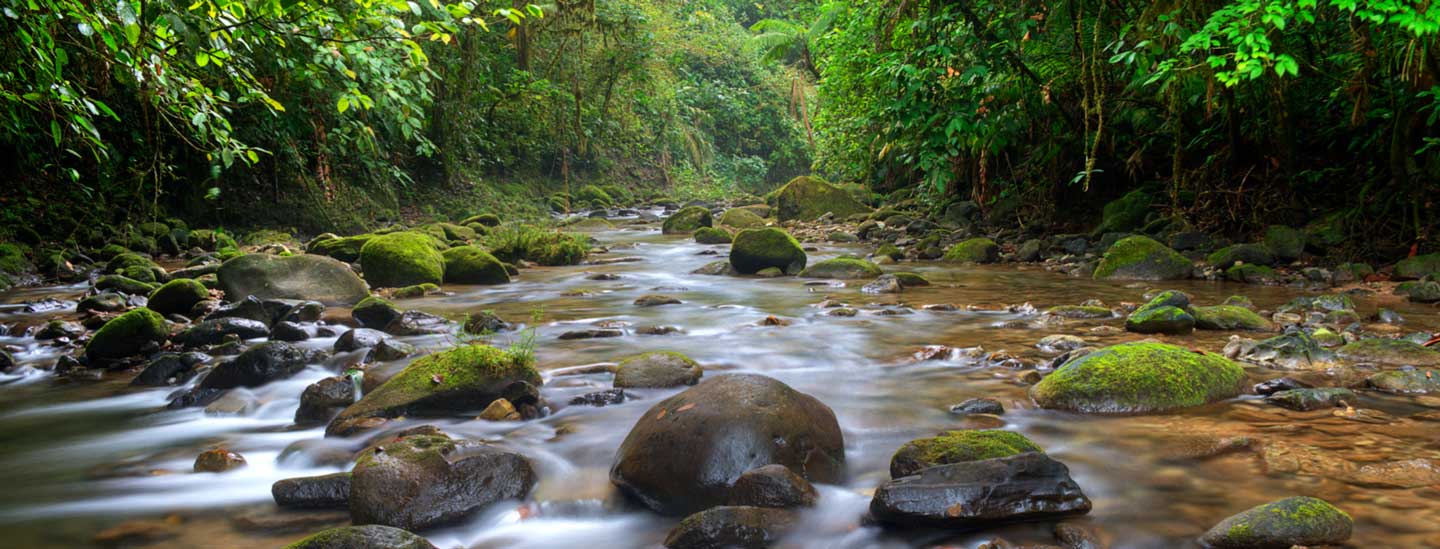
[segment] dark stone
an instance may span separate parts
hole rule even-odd
[[[958,414],[985,414],[1000,415],[1004,414],[1004,407],[998,400],[991,398],[972,398],[951,407],[950,412]]]
[[[471,334],[482,334],[497,333],[512,330],[513,326],[495,314],[487,311],[483,311],[478,313],[473,313],[468,315],[463,326],[464,331]]]
[[[89,312],[119,312],[125,310],[128,306],[126,298],[118,293],[110,292],[104,292],[84,298],[77,305],[77,312],[83,314]]]
[[[736,480],[730,491],[728,505],[783,508],[814,506],[819,495],[811,484],[784,465],[770,464],[746,472]]]
[[[358,458],[352,476],[349,506],[355,524],[380,524],[415,530],[456,522],[497,501],[523,498],[528,494],[536,480],[534,471],[525,457],[513,451],[485,443],[451,439],[442,435],[422,435],[405,437],[366,449]]]
[[[209,314],[208,319],[231,318],[247,319],[262,323],[268,326],[272,324],[275,318],[272,310],[268,309],[261,300],[253,296],[247,296],[231,304],[221,306]]]
[[[1001,522],[1047,520],[1088,513],[1092,504],[1072,479],[1065,465],[1040,452],[1025,452],[1013,456],[930,467],[916,474],[886,482],[877,489],[870,505],[871,515],[879,522],[886,525],[969,529],[987,528]]]
[[[181,332],[173,338],[176,343],[192,346],[213,345],[223,343],[228,337],[233,336],[243,340],[265,337],[269,331],[267,325],[256,320],[241,318],[219,318],[205,320]]]
[[[590,329],[588,330],[569,331],[561,334],[557,339],[564,340],[574,340],[600,338],[619,337],[623,335],[623,331],[616,329]]]
[[[198,366],[206,362],[207,357],[199,353],[167,353],[158,356],[149,362],[146,368],[132,380],[131,384],[138,386],[164,386],[181,384],[194,375]]]
[[[571,405],[584,405],[601,407],[614,404],[621,404],[626,400],[628,395],[621,389],[612,389],[589,393],[574,398],[568,403]]]
[[[665,547],[672,549],[763,549],[773,546],[797,520],[795,513],[782,509],[740,506],[722,506],[701,511],[686,518],[670,532],[664,543]]]
[[[388,338],[386,334],[377,330],[366,328],[350,329],[339,337],[333,347],[333,351],[337,353],[350,352],[366,348],[372,348],[380,344],[380,342]]]
[[[272,496],[279,507],[290,509],[347,509],[352,475],[346,471],[327,475],[284,479],[273,483],[271,490]]]
[[[1318,546],[1341,545],[1352,535],[1353,523],[1351,517],[1323,500],[1309,497],[1292,497],[1255,507],[1226,519],[1201,536],[1200,540],[1205,546],[1227,548],[1288,548],[1294,546]]]
[[[172,396],[166,407],[168,409],[173,410],[191,407],[200,407],[207,406],[217,400],[227,392],[225,389],[208,389],[200,387],[196,387],[180,392]]]
[[[304,341],[310,338],[309,332],[302,326],[294,322],[286,321],[282,321],[275,324],[270,333],[270,340],[277,341],[295,342]]]
[[[384,332],[397,336],[406,336],[432,334],[444,334],[452,331],[452,323],[443,317],[420,311],[411,310],[404,312],[395,320],[385,327]]]
[[[1270,395],[1264,400],[1268,403],[1292,410],[1303,411],[1309,411],[1332,408],[1346,404],[1356,404],[1358,397],[1354,392],[1348,389],[1340,388],[1301,388],[1282,391]]]
[[[1252,388],[1257,395],[1267,396],[1284,391],[1311,387],[1309,385],[1290,377],[1280,377],[1262,382],[1257,384]]]
[[[307,364],[314,362],[320,358],[316,351],[296,346],[283,342],[267,342],[244,351],[233,360],[216,366],[202,381],[200,387],[207,389],[227,389],[237,387],[256,387],[278,379],[287,378],[302,370]]]
[[[285,549],[436,549],[434,545],[423,537],[401,529],[378,525],[364,525],[335,528],[320,532],[290,545]]]
[[[354,383],[349,376],[336,376],[323,379],[306,387],[300,398],[300,403],[295,415],[295,423],[302,424],[325,423],[334,417],[340,410],[354,402],[356,396]]]

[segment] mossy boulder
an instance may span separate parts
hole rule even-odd
[[[1179,253],[1148,237],[1142,236],[1131,236],[1118,241],[1105,252],[1093,275],[1094,280],[1173,280],[1190,278],[1192,271],[1192,263]]]
[[[667,218],[662,225],[662,234],[690,234],[702,227],[710,227],[713,223],[712,214],[708,209],[701,206],[688,206],[679,210]]]
[[[765,220],[750,209],[740,208],[731,208],[722,213],[718,221],[718,225],[738,229],[758,228],[765,226]]]
[[[607,208],[615,205],[613,197],[599,187],[594,185],[585,185],[575,192],[574,197],[576,201],[596,207]]]
[[[739,274],[754,274],[766,268],[778,268],[786,274],[797,274],[804,270],[808,258],[798,241],[788,233],[778,228],[745,229],[736,235],[731,247],[730,262]]]
[[[122,273],[128,269],[137,268],[149,270],[160,269],[163,271],[158,265],[148,258],[139,254],[131,252],[125,252],[116,255],[107,262],[105,266],[104,271],[108,273]]]
[[[509,274],[502,262],[484,249],[474,246],[458,246],[441,252],[444,262],[444,279],[446,283],[463,284],[502,284],[510,282]]]
[[[122,314],[105,323],[93,336],[85,349],[86,357],[93,361],[102,361],[118,359],[134,355],[141,352],[149,346],[163,344],[169,336],[169,329],[162,315],[148,308],[141,307]]]
[[[1264,266],[1274,265],[1275,261],[1275,256],[1266,246],[1258,244],[1236,244],[1219,249],[1208,256],[1207,261],[1214,266],[1221,269],[1227,269],[1239,263]]]
[[[351,311],[351,315],[362,327],[371,329],[382,330],[392,322],[400,317],[401,313],[391,301],[375,296],[369,296],[358,302]]]
[[[1165,305],[1145,307],[1138,309],[1127,317],[1125,327],[1127,331],[1145,334],[1160,334],[1181,335],[1190,333],[1193,329],[1196,321],[1186,310],[1180,307]]]
[[[315,255],[276,256],[267,254],[250,254],[231,259],[222,264],[216,273],[218,284],[231,302],[251,296],[261,299],[286,299],[315,301],[328,305],[351,305],[369,296],[369,287],[348,265],[336,259]]]
[[[982,237],[969,239],[953,245],[944,253],[943,260],[971,263],[993,263],[999,259],[999,247],[992,239]]]
[[[1336,350],[1336,356],[1347,361],[1392,366],[1406,366],[1429,367],[1440,366],[1440,353],[1406,339],[1371,338],[1360,340],[1346,345]]]
[[[1199,538],[1205,546],[1220,548],[1287,548],[1297,546],[1322,546],[1341,545],[1352,536],[1353,520],[1349,515],[1323,500],[1311,497],[1292,497],[1255,507],[1223,520]]]
[[[1250,309],[1242,306],[1234,305],[1219,305],[1215,306],[1199,306],[1191,308],[1191,312],[1195,319],[1195,327],[1204,330],[1218,330],[1235,331],[1239,330],[1264,331],[1273,329],[1271,323]]]
[[[1297,229],[1282,225],[1273,225],[1267,228],[1264,238],[1264,244],[1277,259],[1284,261],[1293,261],[1301,257],[1305,246],[1305,235]]]
[[[467,225],[478,224],[487,227],[495,227],[501,225],[501,219],[498,215],[491,213],[482,213],[467,218],[461,221],[460,225]]]
[[[1127,232],[1132,231],[1144,225],[1145,219],[1152,209],[1153,197],[1142,190],[1134,190],[1119,198],[1108,203],[1103,207],[1101,224],[1092,232],[1097,235],[1113,232]]]
[[[697,384],[703,374],[703,369],[698,363],[681,353],[664,351],[656,351],[629,357],[620,361],[615,372],[614,386],[618,388],[666,388]]]
[[[586,217],[573,220],[564,224],[566,230],[588,232],[605,231],[615,229],[615,224],[606,219],[597,217]]]
[[[1277,285],[1283,281],[1282,275],[1270,267],[1252,264],[1236,264],[1226,270],[1226,278],[1231,281],[1242,283],[1268,285]]]
[[[456,523],[499,501],[525,498],[537,479],[529,459],[512,450],[478,441],[452,439],[431,427],[420,427],[395,438],[383,441],[361,452],[351,473],[351,486],[348,504],[352,522],[359,524],[380,524],[399,528],[419,530]]]
[[[1027,452],[1044,452],[1041,448],[1021,433],[1002,430],[962,430],[944,432],[934,437],[913,440],[901,446],[892,457],[890,464],[891,478],[899,478],[909,476],[929,467],[1012,456]]]
[[[348,263],[352,263],[359,260],[361,250],[365,244],[378,235],[371,234],[363,234],[354,236],[329,238],[321,240],[317,238],[308,243],[306,248],[308,253],[326,256]]]
[[[426,538],[402,529],[380,525],[372,525],[352,526],[333,528],[316,533],[286,546],[285,549],[437,549]]]
[[[485,245],[496,258],[504,262],[515,263],[524,260],[547,266],[572,265],[580,263],[589,251],[589,237],[582,234],[561,232],[528,225],[504,225],[488,233],[484,240]]]
[[[149,295],[147,307],[163,315],[176,314],[188,315],[196,303],[209,298],[209,290],[202,284],[192,279],[177,279],[166,283]]]
[[[1382,372],[1371,375],[1366,380],[1366,385],[1376,390],[1389,393],[1404,394],[1425,394],[1440,393],[1440,373],[1433,370],[1408,369],[1402,370]]]
[[[1394,276],[1396,280],[1406,280],[1421,279],[1433,274],[1440,274],[1440,253],[1424,254],[1402,260],[1395,265]]]
[[[1079,319],[1103,319],[1115,317],[1115,312],[1111,309],[1106,307],[1094,305],[1062,305],[1051,307],[1045,311],[1045,314],[1062,318]]]
[[[1140,342],[1116,345],[1070,360],[1031,388],[1030,395],[1040,407],[1087,413],[1140,413],[1163,412],[1201,405],[1240,395],[1246,376],[1244,370],[1237,364],[1219,355],[1194,351],[1161,343]]]
[[[851,279],[872,278],[880,276],[884,272],[876,265],[866,260],[851,258],[831,258],[810,266],[798,274],[803,278],[838,279]]]
[[[694,232],[694,238],[697,243],[702,244],[730,244],[733,240],[733,235],[729,232],[723,229],[714,227],[701,227]]]
[[[422,357],[344,410],[328,425],[327,434],[340,434],[351,431],[362,419],[408,416],[445,415],[480,409],[499,398],[504,398],[516,404],[533,403],[542,380],[532,361],[525,357],[483,345],[470,345]]]
[[[871,212],[869,208],[857,201],[848,193],[815,176],[800,176],[793,179],[774,193],[774,204],[776,217],[783,221],[793,220],[812,221],[828,213],[833,214],[836,219],[844,219],[856,214]]]
[[[135,295],[148,295],[157,289],[158,285],[133,279],[122,275],[104,275],[97,279],[94,286],[97,291],[104,291],[111,290],[126,294]]]
[[[412,299],[440,293],[441,289],[438,285],[430,283],[421,284],[409,286],[395,290],[391,295],[396,299]]]
[[[360,261],[366,280],[376,287],[401,287],[429,282],[436,284],[444,282],[445,258],[434,246],[431,238],[417,232],[397,232],[376,237],[365,244],[361,251]]]

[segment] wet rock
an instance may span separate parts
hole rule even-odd
[[[1266,396],[1284,391],[1288,391],[1294,389],[1300,389],[1309,388],[1309,385],[1290,377],[1281,377],[1262,382],[1257,384],[1253,388],[1254,392],[1259,395]]]
[[[354,403],[356,394],[354,381],[349,376],[335,376],[320,380],[310,385],[302,392],[294,420],[298,424],[315,424],[327,422],[342,409]]]
[[[1162,244],[1144,236],[1132,236],[1118,241],[1107,250],[1093,274],[1093,278],[1100,280],[1169,280],[1190,278],[1193,269],[1190,261],[1178,253]]]
[[[1423,394],[1440,393],[1440,372],[1429,370],[1410,369],[1404,370],[1383,372],[1371,375],[1366,380],[1366,386],[1386,393],[1405,394]]]
[[[709,377],[694,387],[655,405],[642,416],[620,447],[610,474],[611,481],[624,493],[659,513],[680,516],[727,502],[732,483],[747,471],[773,463],[785,466],[812,482],[835,483],[844,477],[844,439],[832,411],[817,399],[796,391],[774,379],[758,375],[744,374]]]
[[[665,547],[673,549],[762,549],[774,546],[797,521],[797,516],[791,511],[775,508],[740,506],[722,506],[708,509],[687,517],[669,533],[664,543]]]
[[[1337,407],[1357,403],[1358,397],[1352,390],[1341,388],[1298,388],[1281,391],[1270,395],[1265,399],[1267,403],[1298,411],[1310,411]]]
[[[953,245],[944,253],[943,260],[950,261],[972,263],[993,263],[999,260],[999,247],[992,239],[982,237],[969,239]]]
[[[963,430],[942,433],[935,437],[912,440],[901,446],[892,457],[890,464],[891,478],[900,478],[916,474],[930,467],[1012,456],[1026,452],[1042,452],[1041,448],[1020,433],[1001,430]]]
[[[1046,310],[1044,314],[1061,318],[1078,319],[1104,319],[1115,317],[1115,312],[1109,308],[1103,306],[1093,305],[1062,305],[1052,307]]]
[[[507,331],[514,329],[514,326],[494,313],[486,311],[468,314],[462,328],[466,333],[473,334],[489,334]]]
[[[283,479],[272,484],[271,491],[274,500],[279,507],[290,509],[348,509],[351,480],[351,472],[343,472],[318,476]]]
[[[500,398],[490,403],[479,415],[477,419],[489,421],[517,421],[522,419],[522,415],[518,412],[512,403],[508,399]]]
[[[401,313],[400,317],[385,327],[384,332],[397,336],[406,336],[436,334],[447,334],[453,331],[453,324],[446,318],[433,314],[415,310],[410,310]]]
[[[370,296],[359,301],[351,311],[351,316],[362,327],[377,330],[382,330],[400,317],[401,313],[390,301],[378,297]]]
[[[445,259],[436,248],[436,237],[416,231],[400,231],[386,234],[372,238],[361,248],[359,260],[367,282],[377,287],[400,288],[424,283],[439,284],[443,282]],[[325,301],[312,296],[305,298]],[[355,298],[353,302],[362,299],[362,295]]]
[[[1195,319],[1195,327],[1204,330],[1222,330],[1231,331],[1244,330],[1259,331],[1272,329],[1271,323],[1248,308],[1231,305],[1206,306],[1199,306],[1189,309]]]
[[[269,338],[274,341],[297,342],[306,340],[310,338],[309,332],[303,327],[297,323],[286,321],[282,321],[275,324],[270,333]]]
[[[813,506],[818,498],[818,493],[810,483],[783,465],[770,464],[746,472],[736,480],[730,491],[728,505],[741,506],[784,508]]]
[[[627,395],[622,389],[609,389],[611,390],[598,391],[575,397],[569,401],[569,405],[584,405],[601,407],[614,404],[620,404],[627,400]]]
[[[1057,353],[1070,351],[1087,346],[1086,342],[1082,339],[1076,336],[1063,334],[1056,334],[1043,337],[1037,344],[1037,347],[1044,352]]]
[[[474,284],[489,285],[510,283],[510,276],[504,265],[490,253],[478,246],[458,246],[446,250],[441,254],[445,262],[444,279],[446,283],[461,284]]]
[[[892,274],[887,274],[881,276],[862,287],[862,293],[869,294],[885,294],[900,293],[903,287],[898,277]]]
[[[1184,293],[1176,291],[1165,291],[1158,294],[1148,302],[1131,313],[1126,320],[1125,327],[1127,331],[1146,334],[1164,334],[1181,335],[1190,333],[1194,329],[1195,319],[1187,311],[1190,301]]]
[[[269,331],[268,326],[260,321],[244,318],[217,318],[206,320],[194,325],[175,336],[174,341],[179,344],[191,346],[215,345],[225,342],[227,338],[234,337],[244,340],[267,337]]]
[[[285,314],[283,320],[296,323],[309,322],[315,322],[320,320],[325,310],[325,306],[319,302],[313,301],[301,301],[290,308]]]
[[[938,466],[922,470],[918,474],[889,481],[878,487],[870,505],[870,513],[879,522],[887,525],[968,529],[987,528],[1003,522],[1049,520],[1090,512],[1091,502],[1071,478],[1067,466],[1039,452],[1025,452],[1011,456]]]
[[[568,331],[557,337],[561,340],[575,340],[601,338],[620,337],[624,335],[622,331],[617,329],[590,329],[586,330]]]
[[[868,261],[849,257],[826,259],[825,260],[810,266],[798,274],[801,278],[834,279],[859,279],[879,276],[883,273],[878,266]]]
[[[1347,361],[1394,366],[1407,365],[1421,367],[1431,367],[1440,366],[1440,353],[1408,340],[1373,338],[1358,341],[1345,345],[1336,351],[1336,356]]]
[[[683,208],[666,218],[662,225],[662,234],[690,234],[703,227],[710,227],[714,224],[711,212],[707,208],[700,206],[688,206]]]
[[[1033,387],[1029,393],[1040,407],[1090,413],[1136,413],[1159,412],[1201,405],[1240,395],[1246,373],[1240,366],[1219,355],[1192,351],[1167,344],[1139,342],[1116,345],[1070,360]]]
[[[833,215],[836,219],[843,219],[855,214],[868,213],[870,209],[856,201],[845,191],[812,176],[800,176],[793,179],[775,192],[774,211],[776,218],[782,221],[796,220],[812,221],[828,213]]]
[[[92,312],[119,312],[125,310],[128,306],[125,297],[117,293],[111,292],[104,292],[84,298],[77,305],[76,311],[81,314]]]
[[[744,230],[737,234],[731,247],[730,262],[736,272],[740,274],[756,274],[760,271],[769,268],[779,269],[786,274],[797,274],[805,268],[807,260],[806,253],[793,236],[778,228],[769,227],[765,228]]]
[[[528,460],[516,452],[486,443],[452,439],[442,434],[416,434],[371,447],[361,453],[352,472],[349,503],[352,519],[356,524],[378,524],[411,530],[417,530],[456,522],[497,501],[524,498],[535,484],[536,476]]]
[[[190,312],[196,303],[209,298],[209,290],[203,285],[195,280],[180,278],[166,283],[149,295],[147,306],[154,310],[163,314],[186,314]]]
[[[383,341],[390,337],[386,334],[375,329],[357,328],[346,331],[338,338],[333,346],[333,351],[337,353],[344,353],[377,346]]]
[[[352,305],[369,295],[368,285],[346,264],[331,258],[309,254],[284,257],[267,254],[247,254],[226,261],[217,271],[218,285],[231,300],[238,300],[250,295],[262,299],[293,299],[315,301],[329,305]]]
[[[1297,330],[1261,341],[1247,350],[1240,349],[1240,359],[1261,364],[1274,368],[1286,370],[1312,370],[1323,369],[1329,366],[1334,357],[1333,353],[1324,349],[1320,344],[1303,331]]]
[[[700,365],[688,357],[680,353],[659,351],[641,354],[621,360],[616,370],[614,384],[615,388],[666,388],[697,384],[703,374],[703,370]]]
[[[216,366],[200,383],[200,387],[206,389],[228,389],[236,387],[257,387],[276,380],[290,377],[302,370],[306,365],[317,361],[321,358],[321,354],[313,350],[282,342],[266,342],[244,351],[233,360]]]
[[[85,349],[85,355],[92,361],[105,361],[119,359],[135,355],[164,343],[169,334],[169,330],[165,321],[158,313],[142,307],[122,314],[105,323],[92,337]]]
[[[413,355],[416,351],[415,347],[406,343],[396,340],[387,338],[382,340],[372,348],[369,359],[377,361],[391,361],[398,360]]]
[[[691,274],[716,276],[733,275],[739,274],[727,259],[724,261],[715,261],[707,264],[691,272]]]
[[[998,400],[991,398],[972,398],[955,405],[950,408],[951,413],[967,415],[980,414],[1003,415],[1005,410],[1002,404]]]
[[[650,294],[641,296],[634,301],[634,305],[642,307],[650,307],[675,304],[681,304],[682,301],[671,296]]]
[[[1237,244],[1220,249],[1208,256],[1207,261],[1214,266],[1220,269],[1227,269],[1238,264],[1246,264],[1264,266],[1269,266],[1275,264],[1275,256],[1265,246],[1257,244]]]
[[[1352,535],[1353,521],[1349,515],[1320,499],[1308,497],[1292,497],[1255,507],[1226,519],[1201,536],[1200,541],[1208,546],[1226,548],[1286,548],[1297,546],[1341,545]]]
[[[420,536],[398,528],[378,525],[364,525],[329,529],[310,536],[290,545],[285,549],[437,549],[428,540]]]
[[[224,472],[246,466],[246,459],[238,453],[222,448],[216,448],[204,452],[197,456],[193,468],[195,472]]]
[[[182,522],[178,515],[172,515],[164,520],[128,520],[99,532],[93,538],[96,544],[105,547],[122,547],[154,544],[158,542],[173,538],[178,535]]]
[[[86,331],[85,327],[78,322],[54,320],[49,322],[34,334],[34,339],[43,341],[45,340],[72,339],[82,336]]]
[[[636,333],[642,335],[667,335],[684,332],[681,328],[674,326],[644,326],[636,329]]]

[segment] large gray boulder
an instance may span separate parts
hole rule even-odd
[[[352,305],[369,295],[369,287],[348,265],[332,258],[316,255],[300,255],[284,257],[267,254],[249,254],[226,261],[217,272],[219,286],[232,301],[252,295],[262,299],[289,299],[317,301],[327,305]]]

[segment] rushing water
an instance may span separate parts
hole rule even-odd
[[[1440,489],[1367,487],[1320,476],[1269,473],[1255,451],[1237,451],[1196,458],[1187,450],[1230,435],[1311,447],[1358,464],[1440,456],[1436,424],[1406,417],[1438,406],[1434,400],[1365,394],[1357,404],[1363,421],[1323,412],[1291,413],[1247,397],[1167,416],[1101,417],[1037,410],[1014,369],[970,359],[918,361],[914,354],[929,344],[1002,350],[1034,365],[1050,361],[1034,344],[1048,334],[1077,334],[1097,346],[1140,338],[1134,334],[1090,331],[1120,320],[1044,323],[1034,309],[1098,298],[1111,305],[1139,301],[1150,285],[1105,283],[1067,277],[1030,266],[902,265],[926,275],[935,285],[886,296],[864,295],[857,285],[824,284],[794,278],[762,279],[693,275],[689,272],[725,255],[725,246],[704,246],[645,227],[596,234],[612,250],[594,259],[635,258],[633,262],[525,270],[515,283],[499,287],[451,286],[441,295],[400,302],[401,306],[457,317],[486,309],[535,327],[550,416],[531,421],[498,423],[461,419],[427,421],[454,435],[502,442],[531,456],[541,479],[530,501],[496,505],[466,523],[424,533],[440,547],[657,547],[675,521],[620,505],[606,475],[622,438],[647,408],[679,390],[628,390],[638,399],[607,407],[565,406],[572,397],[611,387],[610,374],[574,372],[645,350],[679,350],[706,366],[707,375],[745,371],[773,376],[833,407],[844,433],[849,476],[844,486],[821,486],[821,505],[807,513],[787,547],[846,547],[973,546],[999,536],[1016,543],[1054,543],[1049,524],[1015,525],[977,533],[888,532],[860,523],[872,489],[887,478],[889,456],[903,442],[951,428],[1000,427],[1023,432],[1065,464],[1096,507],[1078,520],[1117,547],[1185,547],[1218,520],[1254,505],[1300,493],[1325,498],[1354,516],[1356,547],[1440,547]],[[347,357],[338,357],[286,380],[252,390],[256,404],[242,414],[214,415],[199,409],[164,410],[171,389],[129,388],[129,374],[113,374],[100,381],[61,380],[34,369],[0,379],[0,522],[7,547],[91,546],[96,533],[116,527],[155,536],[154,546],[276,546],[345,520],[342,512],[283,513],[275,510],[268,491],[275,480],[344,470],[345,465],[322,457],[353,449],[353,441],[324,440],[322,428],[298,429],[291,422],[303,387],[334,372]],[[1200,282],[1166,283],[1209,305],[1238,292],[1270,311],[1302,290]],[[3,295],[5,304],[49,297],[73,301],[66,309],[42,314],[0,307],[0,323],[28,326],[69,314],[84,285],[26,290]],[[218,444],[243,454],[249,466],[224,474],[190,473],[195,455]],[[1406,331],[1429,330],[1438,324],[1434,311],[1376,297],[1358,298],[1363,316],[1384,305],[1407,316]],[[1002,421],[968,420],[948,412],[949,406],[972,397],[998,397],[1008,410]],[[0,344],[22,348],[15,358],[31,366],[52,363],[61,353],[27,337],[0,337]],[[623,338],[561,341],[558,335],[599,325],[626,327]],[[1198,331],[1195,335],[1161,340],[1218,352],[1230,334]],[[844,301],[862,311],[854,318],[829,317],[817,304],[828,297]],[[643,308],[631,302],[649,292],[674,295],[684,304]],[[824,246],[811,254],[811,262],[844,253],[865,253],[861,246]],[[431,350],[455,344],[448,336],[403,338]],[[682,331],[667,335],[639,335],[637,328],[670,325]],[[958,304],[956,311],[925,311],[921,305]],[[1282,374],[1251,367],[1255,382]],[[594,273],[618,273],[618,281],[591,281]],[[789,322],[783,326],[759,325],[771,314]],[[328,350],[334,337],[304,343]],[[495,344],[507,344],[514,334],[495,337]]]

